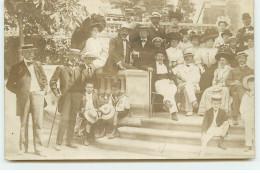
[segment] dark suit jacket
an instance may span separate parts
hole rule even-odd
[[[210,127],[212,123],[214,117],[213,108],[212,108],[208,110],[207,110],[203,120],[202,127],[202,132],[207,132],[207,131]],[[228,121],[228,118],[224,110],[219,109],[216,119],[217,128],[218,127],[219,127],[226,121]]]
[[[160,27],[158,31],[152,26],[151,25],[148,29],[149,34],[148,37],[152,40],[156,37],[161,37],[162,39],[166,39],[166,34],[164,29]]]
[[[242,82],[242,79],[246,76],[251,75],[249,74],[254,74],[254,70],[250,68],[247,66],[246,65],[243,69],[239,66],[235,68],[230,70],[229,74],[225,82],[227,87],[231,87],[230,88],[231,93],[233,89],[235,89],[236,86],[233,86],[230,84],[236,80],[240,80],[238,81]]]
[[[119,63],[121,61],[123,66],[127,69],[132,68],[129,66],[130,62],[130,45],[129,41],[126,41],[126,56],[124,59],[124,54],[123,41],[120,35],[116,36],[118,37],[112,38],[110,39],[109,48],[109,56],[105,65],[103,68],[104,71],[113,74],[117,74],[117,73],[120,69],[118,65],[116,64]]]
[[[100,105],[99,100],[97,94],[98,93],[93,92],[92,95],[92,99],[94,108],[97,109]],[[86,102],[87,101],[85,95],[82,99],[80,108],[85,108]]]
[[[142,47],[142,43],[141,39],[133,43],[132,50],[139,52],[139,56],[138,58],[134,58],[133,66],[139,69],[146,70],[149,66],[151,64],[155,61],[154,56],[154,51],[153,46],[150,39],[148,38],[146,43],[144,47]]]
[[[155,91],[155,82],[158,80],[160,80],[158,73],[157,75],[156,61],[155,61],[149,66],[153,68],[152,77],[152,82],[151,80],[152,86],[152,91]],[[170,64],[166,62],[168,61],[164,62],[164,64],[166,67],[168,71],[167,75],[166,73],[165,76],[166,78],[174,81],[176,85],[176,79],[169,66],[167,65]]]
[[[98,84],[97,76],[94,69],[91,69],[91,71],[89,71],[86,69],[86,65],[84,64],[83,63],[80,67],[82,71],[82,80],[83,88],[84,88],[87,81],[92,81],[94,84],[94,88],[98,88],[99,85]]]
[[[29,96],[30,87],[31,81],[31,75],[24,61],[23,60],[17,63],[18,64],[13,65],[10,71],[9,78],[6,85],[7,89],[11,91],[12,93],[16,94],[17,100],[16,108],[17,108],[16,114],[19,116],[24,112],[25,103]],[[48,88],[48,85],[47,78],[40,62],[36,61],[33,61],[34,71],[35,69],[35,74],[41,89],[42,90],[47,92]],[[45,101],[45,105],[46,107],[46,103]]]
[[[243,49],[247,49],[248,47],[244,45],[245,37],[246,27],[242,27],[244,28],[240,28],[237,33],[237,36],[239,44],[239,48],[243,50]],[[254,30],[254,27],[253,26],[249,26],[249,30]]]

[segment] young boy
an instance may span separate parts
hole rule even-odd
[[[208,110],[207,110],[203,120],[202,126],[201,149],[201,155],[203,155],[207,146],[207,143],[215,136],[220,136],[219,142],[218,145],[219,148],[226,150],[226,148],[223,143],[225,137],[228,131],[229,127],[228,117],[226,115],[225,111],[224,111],[220,109],[221,101],[221,96],[216,94],[212,96],[211,100],[212,104],[212,108],[211,108]]]
[[[153,69],[154,69],[152,77],[152,84],[155,88],[156,93],[160,94],[164,97],[163,102],[166,108],[169,109],[172,120],[178,121],[177,112],[178,112],[176,104],[175,97],[177,90],[177,88],[174,82],[174,76],[166,63],[164,62],[166,55],[165,51],[161,49],[156,50],[155,58],[156,62],[153,65]]]
[[[255,101],[254,103],[255,97],[254,75],[248,75],[250,76],[246,76],[243,80],[243,85],[248,91],[247,90],[242,99],[240,107],[241,117],[243,119],[245,126],[245,139],[246,143],[245,144],[246,146],[244,151],[247,152],[251,150],[252,150],[253,133],[254,125],[254,119],[255,111],[254,113],[255,105]]]
[[[114,106],[116,111],[114,116],[112,119],[112,133],[108,135],[108,138],[111,139],[115,138],[117,134],[117,130],[119,122],[129,114],[130,109],[130,105],[128,99],[126,95],[120,91],[120,83],[118,82],[113,82],[111,88],[112,86],[112,91],[109,97],[109,104]],[[110,122],[110,126],[111,128],[111,124]]]
[[[86,146],[90,145],[88,144],[95,141],[94,134],[94,128],[96,121],[97,123],[98,117],[97,110],[99,106],[98,100],[98,96],[97,95],[94,91],[94,86],[93,82],[89,81],[87,83],[86,81],[85,93],[85,97],[83,97],[81,104],[81,109],[79,115],[80,119],[82,119],[82,121],[80,125],[80,129],[79,129],[83,134],[82,139],[82,143]]]

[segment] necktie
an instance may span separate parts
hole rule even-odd
[[[28,61],[27,64],[27,66],[30,66],[32,63],[32,61]]]

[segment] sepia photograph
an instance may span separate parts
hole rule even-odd
[[[213,160],[220,159],[255,159],[255,78],[254,27],[254,0],[4,0],[4,156],[6,160],[16,161],[49,160],[87,160],[91,161],[130,160],[143,161],[185,159]]]

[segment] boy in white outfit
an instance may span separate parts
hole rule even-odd
[[[254,123],[255,107],[255,90],[254,75],[250,75],[243,78],[243,85],[247,90],[242,99],[240,107],[241,118],[243,119],[245,126],[245,146],[246,146],[244,151],[247,152],[251,150],[252,150],[253,136]]]

